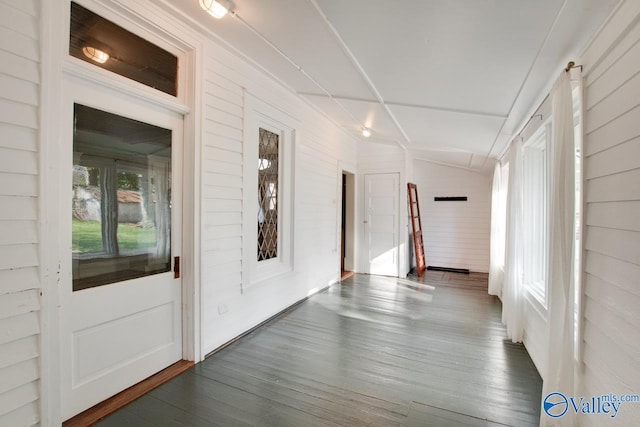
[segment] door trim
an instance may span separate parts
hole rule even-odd
[[[133,401],[180,374],[193,366],[195,362],[182,360],[175,363],[146,379],[128,388],[106,400],[76,415],[63,423],[63,427],[79,427],[91,425],[103,418],[125,406]]]
[[[42,425],[61,425],[60,356],[59,284],[68,278],[63,277],[60,265],[61,218],[58,203],[66,186],[61,187],[60,164],[64,159],[60,147],[62,130],[60,104],[64,94],[63,85],[70,74],[65,72],[65,62],[68,58],[69,2],[41,2],[40,34],[47,35],[40,40],[41,55],[40,108],[39,135],[41,143],[39,149],[39,238],[41,299],[40,336],[40,421]],[[183,359],[198,362],[204,359],[202,352],[199,248],[200,242],[200,170],[201,112],[195,107],[201,102],[203,37],[148,0],[79,0],[83,5],[100,6],[98,12],[107,11],[104,16],[117,23],[126,20],[133,29],[152,41],[160,39],[178,53],[182,62],[179,74],[179,85],[183,88],[179,98],[173,101],[161,100],[155,104],[183,114],[183,171],[194,171],[182,176],[183,199],[182,262],[182,315]],[[93,77],[91,79],[109,80],[109,76]],[[155,96],[152,92],[140,94],[146,98]],[[153,24],[147,17],[154,16]]]
[[[337,232],[335,249],[339,257],[343,256],[342,252],[341,231],[341,223],[343,208],[342,203],[343,195],[342,178],[343,174],[347,176],[346,211],[346,219],[347,223],[345,230],[346,257],[344,267],[347,272],[353,273],[357,270],[356,219],[356,177],[356,173],[343,165],[342,162],[338,162],[337,175],[338,187],[336,200],[340,201],[337,203],[336,226]],[[342,259],[339,259],[340,264],[342,265]]]

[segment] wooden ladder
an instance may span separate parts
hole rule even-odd
[[[415,257],[416,259],[416,271],[419,278],[422,275],[426,268],[424,249],[420,211],[417,188],[416,184],[408,183],[408,196],[413,236]]]

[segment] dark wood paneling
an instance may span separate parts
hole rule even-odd
[[[356,275],[320,293],[220,351],[189,370],[100,422],[99,426],[143,425],[170,426],[192,425],[343,426],[467,425],[488,425],[503,424],[515,426],[538,425],[542,382],[524,347],[508,341],[501,320],[500,301],[486,293],[487,277],[482,274],[465,275],[443,272],[427,272],[419,281]]]

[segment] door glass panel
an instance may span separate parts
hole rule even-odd
[[[170,228],[171,192],[171,145],[172,131],[78,104],[74,104],[72,211],[72,250],[73,290],[77,291],[88,288],[169,271],[171,266]]]

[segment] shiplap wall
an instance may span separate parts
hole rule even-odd
[[[455,268],[463,268],[478,272],[489,272],[489,255],[491,196],[491,177],[483,174],[415,159],[413,165],[414,181],[417,185],[420,204],[426,264],[432,266]],[[468,202],[434,202],[435,196],[468,196]]]
[[[584,367],[583,382],[585,395],[589,396],[610,393],[640,394],[640,251],[640,2],[627,0],[620,6],[587,49],[582,59],[585,75],[585,163],[586,231],[585,238]],[[640,419],[640,403],[627,403],[622,406],[614,424],[620,426],[637,426]],[[591,416],[582,418],[584,425],[604,425],[599,417]]]
[[[355,142],[309,106],[261,72],[223,49],[212,44],[207,47],[204,70],[202,184],[201,204],[202,208],[202,328],[204,353],[210,352],[287,307],[339,278],[340,268],[338,232],[340,225],[338,216],[340,164],[355,164]],[[256,216],[254,204],[244,213],[242,203],[244,185],[255,185],[243,182],[243,129],[246,94],[250,94],[289,116],[296,123],[294,157],[293,272],[253,285],[241,293],[242,275],[243,214]]]
[[[0,0],[0,425],[12,426],[33,425],[39,423],[39,332],[40,284],[38,266],[38,146],[39,70],[40,53],[39,42],[39,2],[35,0]]]

